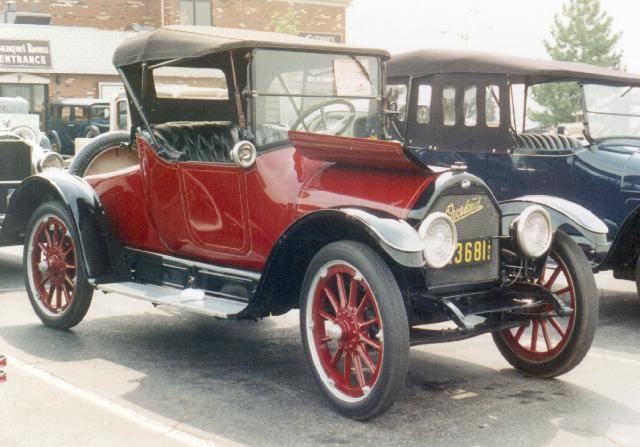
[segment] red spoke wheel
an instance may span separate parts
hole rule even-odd
[[[308,269],[301,299],[301,326],[308,360],[315,379],[323,393],[337,410],[356,419],[368,419],[386,410],[393,402],[406,377],[409,344],[407,316],[399,289],[391,272],[382,259],[366,245],[346,241],[331,244],[321,250],[312,261]]]
[[[45,324],[58,328],[68,328],[78,323],[85,315],[91,300],[92,290],[86,280],[80,261],[80,246],[68,212],[59,202],[49,202],[42,205],[35,211],[28,224],[24,249],[25,280],[30,300],[35,311]]]
[[[597,323],[599,305],[596,285],[588,262],[579,246],[569,237],[562,233],[558,233],[541,275],[537,282],[555,295],[573,313],[563,317],[558,316],[550,304],[545,304],[530,310],[531,316],[530,320],[518,327],[494,334],[494,339],[501,352],[511,364],[529,374],[542,377],[552,377],[565,373],[580,363],[592,343]]]

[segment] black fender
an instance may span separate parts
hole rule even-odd
[[[583,249],[594,269],[599,269],[607,255],[610,245],[607,238],[608,228],[604,222],[587,209],[573,202],[556,197],[541,195],[528,195],[500,202],[502,213],[502,227],[503,235],[507,235],[512,221],[527,207],[536,204],[544,208],[549,214],[555,230],[563,232],[572,237]]]
[[[635,279],[635,271],[636,263],[640,249],[640,206],[637,206],[632,212],[628,214],[617,232],[605,261],[602,263],[601,270],[608,269],[613,269],[615,277],[625,279]]]
[[[272,250],[251,303],[238,317],[243,318],[254,318],[285,313],[298,305],[299,291],[308,265],[317,251],[327,244],[341,240],[354,240],[368,244],[382,255],[387,261],[400,267],[412,268],[425,266],[424,245],[417,232],[406,222],[395,217],[357,208],[345,207],[346,208],[325,209],[307,213],[290,225],[281,236]]]
[[[121,246],[109,230],[103,208],[98,197],[92,187],[80,178],[61,171],[51,169],[37,175],[29,177],[22,182],[11,196],[3,226],[0,230],[0,245],[19,245],[24,243],[27,222],[38,206],[49,200],[56,200],[62,203],[70,213],[76,233],[79,237],[83,255],[82,263],[89,278],[122,276],[125,271],[124,252]]]

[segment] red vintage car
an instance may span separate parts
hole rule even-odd
[[[198,27],[166,27],[128,40],[115,52],[114,61],[127,91],[133,125],[131,150],[138,151],[139,164],[83,178],[51,170],[24,180],[12,196],[0,237],[3,245],[24,243],[25,282],[33,309],[46,325],[64,330],[81,322],[97,289],[221,318],[257,319],[299,308],[303,344],[313,377],[333,408],[351,417],[366,420],[390,408],[405,381],[410,345],[458,340],[491,332],[500,351],[513,366],[533,376],[552,377],[569,371],[583,359],[593,339],[598,313],[596,285],[585,255],[570,238],[554,229],[547,211],[536,203],[511,201],[504,210],[484,182],[458,165],[436,171],[425,165],[399,142],[385,140],[384,51],[351,47],[274,34]]]

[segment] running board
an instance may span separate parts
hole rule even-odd
[[[96,289],[105,292],[117,293],[126,296],[151,302],[156,305],[165,305],[205,315],[222,318],[229,318],[245,309],[248,303],[207,295],[201,289],[178,289],[170,287],[132,282],[117,282],[96,285]]]

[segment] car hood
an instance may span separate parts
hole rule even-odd
[[[387,141],[372,139],[345,137],[303,132],[289,131],[289,137],[298,152],[310,159],[328,161],[343,165],[395,170],[431,172],[430,168],[422,164],[417,160],[410,160],[399,141]]]

